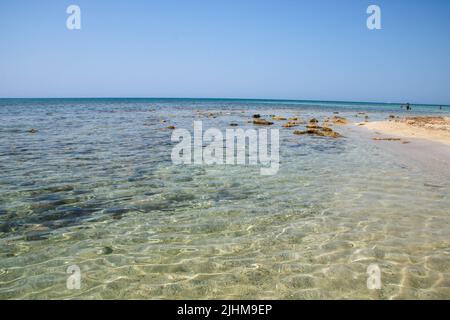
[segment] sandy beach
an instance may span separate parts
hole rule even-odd
[[[424,116],[422,117],[409,117],[398,119],[393,119],[386,121],[369,122],[364,125],[364,127],[372,131],[382,135],[378,139],[402,138],[407,139],[423,139],[450,145],[450,117],[428,117]]]

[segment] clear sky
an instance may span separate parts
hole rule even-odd
[[[108,1],[104,0],[1,0],[0,5],[0,97],[200,97],[341,100],[450,104],[450,1],[446,0],[291,0],[178,0],[127,0]],[[371,3],[381,6],[382,30],[369,31],[366,26],[366,9]],[[70,31],[66,28],[67,8],[71,3],[81,7],[81,30]]]

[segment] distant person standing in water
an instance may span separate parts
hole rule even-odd
[[[408,102],[406,105],[406,110],[411,110],[410,104]]]

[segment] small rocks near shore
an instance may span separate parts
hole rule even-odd
[[[28,130],[29,133],[33,133],[33,134],[38,132],[38,130],[34,128],[32,128]]]
[[[347,123],[346,119],[341,117],[333,117],[332,119],[328,118],[325,118],[321,127],[319,124],[319,120],[315,118],[311,118],[308,122],[306,126],[306,130],[295,130],[293,133],[296,135],[307,135],[323,137],[337,138],[344,137],[339,133],[334,131],[330,126],[330,121],[336,120],[337,118],[343,123]],[[290,121],[282,126],[288,128],[297,126],[305,122],[297,120],[295,121]]]
[[[401,139],[399,138],[372,138],[372,140],[379,141],[401,141]]]
[[[308,129],[304,131],[297,130],[293,132],[296,135],[313,135],[322,137],[326,137],[337,138],[342,137],[342,135],[334,131],[330,128],[326,126],[322,127],[319,126],[315,124],[311,124],[306,127]]]
[[[384,141],[397,142],[401,142],[403,144],[407,144],[411,143],[409,141],[405,141],[400,138],[395,138],[390,137],[386,138],[372,138],[372,140],[377,141]]]
[[[303,121],[299,120],[298,119],[299,118],[289,118],[291,119],[295,119],[297,120],[289,120],[287,123],[283,124],[283,127],[286,128],[296,127],[299,126],[299,125],[304,123]]]
[[[325,128],[320,128],[322,129],[308,129],[304,131],[300,131],[298,130],[294,131],[294,134],[299,135],[313,135],[322,137],[326,137],[337,138],[342,137],[342,135],[336,132],[329,128],[326,128],[329,130],[322,130]]]
[[[265,120],[266,119],[256,118],[253,120],[253,124],[258,125],[272,125],[275,123]]]
[[[318,129],[322,128],[318,125],[314,123],[312,124],[310,124],[305,127],[308,129]]]
[[[346,118],[338,116],[333,116],[331,119],[332,123],[336,124],[337,125],[346,125],[348,124],[348,120]]]

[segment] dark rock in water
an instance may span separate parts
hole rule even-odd
[[[113,253],[113,249],[111,247],[107,246],[105,247],[103,247],[100,252],[100,254],[108,255]]]
[[[188,182],[193,181],[193,177],[191,176],[185,175],[181,175],[183,176],[178,176],[173,179],[174,182]]]
[[[37,129],[33,128],[31,129],[29,129],[28,132],[31,133],[36,133],[39,131]]]
[[[260,114],[255,114],[254,113],[253,118],[257,119],[261,118]]]
[[[190,201],[195,199],[196,198],[194,194],[189,193],[181,191],[177,192],[173,192],[165,195],[166,200],[170,201],[179,202]]]
[[[443,188],[445,187],[441,185],[437,185],[428,183],[424,183],[424,186],[428,187],[437,188]]]
[[[176,128],[175,126],[171,125],[167,127],[168,129],[173,130]]]
[[[130,209],[124,208],[107,208],[109,209],[105,209],[104,212],[106,214],[116,215],[119,214],[124,214],[130,211]]]
[[[7,211],[1,208],[0,209],[0,215],[8,214],[7,213]]]
[[[170,207],[170,202],[168,201],[157,201],[153,202],[144,202],[140,204],[137,204],[136,207],[137,210],[145,213],[153,211],[163,210]]]
[[[310,125],[311,124],[318,123],[319,121],[315,118],[313,118],[309,120]]]
[[[118,220],[122,219],[124,214],[125,214],[132,210],[131,209],[123,208],[109,208],[104,210],[104,213],[107,214],[111,215],[112,219],[117,220]]]
[[[214,197],[216,201],[231,200],[235,200],[233,201],[248,199],[249,195],[248,192],[231,192],[227,190],[222,189],[220,190],[219,190],[217,195]]]
[[[0,224],[0,232],[7,233],[13,230],[14,226],[14,224],[13,223],[5,222],[7,223]]]
[[[234,127],[239,125],[236,123],[229,123],[231,124],[229,125]]]
[[[47,232],[46,232],[33,231],[26,234],[25,233],[24,240],[27,241],[38,241],[47,240],[48,238],[49,233]]]
[[[372,138],[372,140],[379,141],[401,141],[401,139],[399,138]]]

